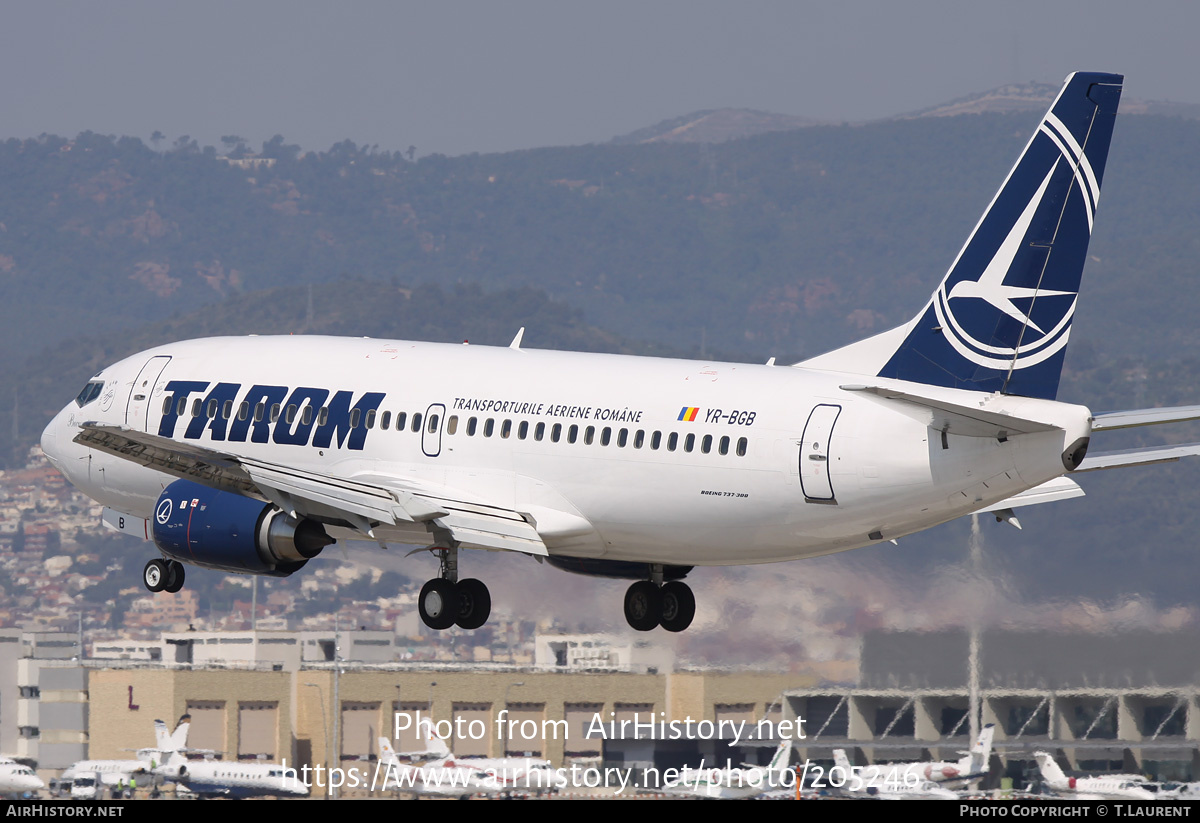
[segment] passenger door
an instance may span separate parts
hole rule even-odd
[[[830,442],[833,429],[841,410],[841,406],[826,404],[814,406],[805,427],[799,457],[799,473],[803,492],[807,502],[828,503],[837,503],[831,483],[829,468]]]

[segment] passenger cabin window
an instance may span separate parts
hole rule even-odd
[[[651,437],[651,444],[650,446],[651,450],[659,450],[661,443],[661,432],[655,430]]]
[[[644,443],[645,432],[642,430],[638,430],[635,435],[634,442],[634,448],[640,449],[643,447]]]
[[[319,426],[325,426],[328,422],[329,412],[327,407],[322,407],[319,411],[317,417]],[[256,420],[260,419],[262,415],[256,414]]]
[[[737,448],[737,455],[741,457],[745,456],[747,452],[748,442],[747,438],[743,437],[738,439]]]
[[[579,429],[578,426],[573,424],[569,427],[568,432],[568,443],[573,444],[577,442]]]
[[[618,447],[624,447],[627,445],[628,435],[628,429],[621,428],[618,433],[617,443]]]
[[[678,444],[678,434],[673,432],[669,434],[667,444],[667,449],[672,452],[676,451]]]
[[[302,410],[301,415],[302,425],[307,426],[311,425],[313,417],[313,406],[305,405]]]
[[[396,416],[396,420],[395,427],[396,431],[405,431],[407,416],[406,412],[399,412]]]
[[[512,424],[511,420],[506,419],[502,423],[501,428],[501,432],[500,436],[505,439],[509,437],[511,433]]]
[[[585,431],[584,436],[584,442],[586,445],[590,445],[594,442],[595,434],[595,426],[588,426]]]
[[[713,439],[712,435],[705,435],[702,440],[702,445],[701,449],[702,453],[706,454],[710,453]]]
[[[99,397],[104,385],[103,381],[96,381],[94,380],[87,383],[77,396],[76,403],[81,407],[85,406]]]
[[[467,432],[468,436],[474,436],[476,433],[478,420],[474,417],[470,417],[468,421],[467,426]]]
[[[249,415],[249,405],[247,401],[243,401],[239,407],[238,416],[238,420],[245,421]]]
[[[540,422],[535,426],[534,439],[537,441],[543,441],[545,434],[545,423]]]
[[[447,421],[446,430],[449,435],[453,435],[456,433],[458,424],[458,418],[456,415],[452,415]]]
[[[411,431],[414,433],[419,433],[421,429],[421,423],[422,417],[421,413],[414,413],[412,418]]]
[[[684,447],[684,451],[688,453],[692,452],[694,448],[695,444],[695,434],[689,434],[685,436]]]
[[[387,430],[390,426],[391,417],[392,415],[390,411],[384,411],[381,417],[380,426],[381,430]]]
[[[529,426],[527,421],[521,421],[518,426],[518,439],[523,440],[527,439]]]
[[[376,419],[376,410],[372,409],[367,412],[365,420],[365,426],[368,430],[373,429]]]
[[[434,414],[427,417],[427,429],[428,433],[432,434],[437,432],[440,419],[440,415]]]
[[[552,426],[551,433],[551,441],[556,443],[560,441],[562,430],[562,424],[557,423]]]
[[[222,411],[222,417],[227,420],[232,416],[232,410],[233,400],[228,400],[223,404]]]
[[[494,429],[494,419],[488,418],[484,424],[484,437],[491,437],[493,433]]]
[[[361,409],[355,408],[351,410],[350,419],[350,428],[353,429],[358,428],[361,421]]]
[[[727,455],[729,451],[730,439],[728,436],[723,436],[720,441],[719,448],[719,453],[722,455]]]

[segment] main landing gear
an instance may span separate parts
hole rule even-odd
[[[482,581],[472,578],[457,580],[457,547],[446,549],[434,549],[440,554],[440,576],[429,580],[422,588],[418,602],[419,613],[423,622],[431,629],[442,630],[455,625],[468,630],[478,629],[485,624],[490,614],[490,592]]]
[[[649,631],[660,625],[669,632],[681,632],[689,626],[695,616],[695,598],[689,586],[679,580],[661,583],[662,572],[660,567],[651,574],[658,580],[644,580],[633,583],[626,592],[624,607],[626,620],[632,628],[638,631]]]
[[[177,593],[183,588],[185,577],[185,568],[179,561],[156,558],[149,561],[144,568],[143,575],[143,582],[146,588],[152,592],[165,591],[171,593]]]

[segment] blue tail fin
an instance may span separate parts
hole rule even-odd
[[[901,331],[905,335],[877,375],[932,385],[1052,399],[1056,396],[1123,81],[1120,75],[1078,72],[1071,75],[925,309]]]

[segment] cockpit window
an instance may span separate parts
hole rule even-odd
[[[94,380],[88,382],[76,398],[77,406],[84,407],[100,396],[104,386],[104,381]]]

